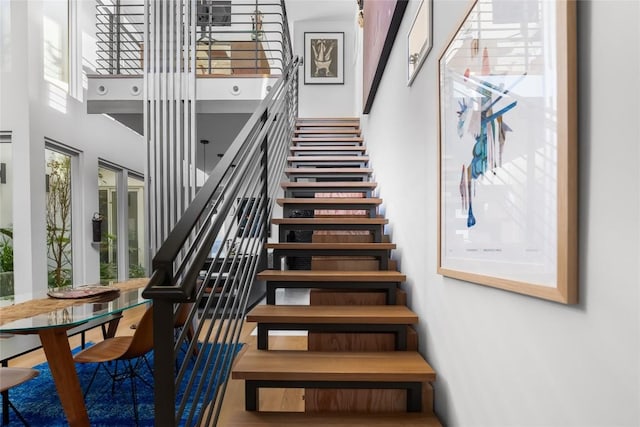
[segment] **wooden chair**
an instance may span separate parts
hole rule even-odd
[[[0,392],[2,393],[3,403],[3,425],[7,425],[9,421],[8,407],[10,407],[25,426],[29,426],[29,424],[9,399],[8,393],[9,389],[19,385],[36,377],[40,374],[37,370],[29,368],[5,367],[0,367]]]
[[[115,382],[130,379],[133,406],[136,425],[138,425],[138,415],[135,379],[139,378],[150,386],[139,374],[138,370],[146,363],[148,370],[152,370],[145,356],[153,349],[153,310],[151,305],[143,315],[138,324],[133,336],[120,336],[106,339],[80,352],[73,358],[76,363],[99,363],[86,389],[85,396],[88,392],[101,366],[108,372],[112,379],[112,393],[114,392]],[[125,365],[125,372],[118,372],[118,361],[123,361]],[[104,362],[116,362],[113,372],[108,369]],[[135,360],[135,364],[131,362]]]

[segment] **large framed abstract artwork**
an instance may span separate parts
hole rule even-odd
[[[374,99],[400,26],[404,14],[408,4],[408,0],[364,0],[363,5],[364,24],[363,33],[363,113],[368,114],[372,107]]]
[[[439,59],[439,193],[438,274],[567,304],[578,303],[578,250],[576,64],[576,1],[558,0],[475,0]]]
[[[304,84],[344,84],[344,32],[304,32],[305,57],[304,64]]]

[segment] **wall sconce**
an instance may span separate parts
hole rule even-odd
[[[93,214],[92,223],[92,239],[93,243],[100,243],[102,239],[102,226],[103,216],[97,212]]]
[[[6,184],[6,173],[7,175],[6,168],[6,163],[0,163],[0,184]]]

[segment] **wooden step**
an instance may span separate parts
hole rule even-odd
[[[363,138],[361,137],[318,137],[313,137],[308,136],[304,137],[296,137],[292,138],[293,143],[298,147],[307,146],[313,146],[317,147],[322,146],[333,146],[337,145],[344,146],[361,146],[363,142]]]
[[[389,252],[397,247],[392,243],[266,243],[267,249],[273,249],[273,259],[274,269],[279,270],[281,269],[280,261],[282,256],[298,256],[302,257],[309,256],[356,256],[373,257],[379,260],[379,270],[388,270]]]
[[[299,323],[328,324],[360,324],[364,323],[377,324],[401,324],[406,325],[418,323],[418,316],[405,306],[396,305],[368,306],[364,305],[358,306],[333,306],[283,305],[258,305],[247,314],[246,321],[260,323],[288,323],[292,324]]]
[[[384,291],[386,304],[395,306],[398,285],[406,280],[406,276],[396,271],[367,271],[301,270],[265,270],[257,275],[258,280],[266,281],[267,304],[276,304],[275,294],[277,289],[285,288],[302,289],[321,289],[344,290],[373,291]]]
[[[362,193],[366,196],[370,196],[372,192],[377,186],[377,182],[361,181],[350,181],[298,182],[293,182],[288,181],[280,183],[285,192],[285,197],[301,196],[305,196],[309,197],[313,196],[317,193]]]
[[[274,350],[269,351],[249,348],[237,359],[232,372],[232,378],[245,380],[246,410],[253,411],[258,410],[259,388],[316,388],[375,389],[386,388],[407,390],[407,412],[420,412],[422,408],[422,383],[435,381],[435,372],[419,353],[411,351],[377,352],[321,352]]]
[[[362,153],[366,152],[366,148],[363,146],[350,146],[328,145],[324,145],[320,146],[294,146],[290,147],[290,151],[298,156],[302,156],[322,154],[327,155],[350,155],[354,153]]]
[[[396,271],[353,271],[321,270],[317,271],[299,270],[289,270],[285,271],[275,270],[264,270],[257,275],[258,280],[270,281],[291,282],[388,282],[401,283],[406,280],[406,276]]]
[[[360,117],[298,117],[296,119],[296,123],[320,122],[325,121],[338,121],[340,122],[345,121],[360,122]]]
[[[324,128],[338,128],[351,127],[358,128],[360,125],[360,123],[356,121],[316,121],[314,122],[296,122],[296,127],[299,128],[305,127],[310,128],[315,128],[319,127]]]
[[[392,333],[395,337],[395,350],[402,351],[407,350],[407,326],[418,322],[418,316],[405,306],[398,305],[378,306],[344,306],[264,305],[258,305],[247,314],[246,321],[258,323],[257,342],[258,349],[268,349],[268,334],[270,330],[301,330],[311,332],[369,333]]]
[[[350,168],[346,167],[330,168],[305,168],[302,167],[298,168],[285,168],[285,174],[291,178],[295,179],[304,178],[347,178],[347,177],[364,179],[370,176],[374,171],[370,168]]]
[[[364,210],[368,211],[369,218],[375,218],[377,214],[377,207],[382,204],[382,199],[378,198],[325,197],[318,197],[314,198],[281,198],[277,199],[278,205],[283,206],[283,217],[290,217],[293,210],[302,209],[347,210]]]
[[[313,156],[308,155],[304,156],[290,156],[286,158],[292,167],[299,165],[306,167],[311,166],[329,166],[333,167],[340,166],[351,166],[360,165],[364,166],[369,160],[369,156]]]
[[[382,203],[382,199],[378,198],[360,198],[338,197],[320,197],[316,198],[278,198],[277,201],[278,205],[282,206],[287,205],[301,205],[320,206],[330,205],[333,207],[339,208],[344,205],[349,206],[355,206],[379,205]]]
[[[437,417],[431,414],[415,413],[356,413],[334,412],[259,412],[237,411],[232,414],[221,424],[227,427],[277,427],[281,426],[334,427],[443,427]]]
[[[360,135],[360,129],[351,129],[345,128],[347,129],[295,129],[293,134],[300,135],[308,134],[315,135],[321,134],[326,135],[343,135],[347,134]]]
[[[275,218],[271,221],[273,225],[278,225],[279,237],[279,242],[285,242],[287,232],[294,230],[306,231],[327,230],[370,231],[373,236],[374,242],[382,242],[383,225],[388,224],[388,220],[384,218],[343,217],[327,217],[325,218]]]

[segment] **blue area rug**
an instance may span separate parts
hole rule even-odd
[[[32,427],[68,426],[63,412],[48,364],[44,363],[35,367],[41,373],[38,377],[9,391],[10,399]],[[111,394],[111,376],[101,367],[86,398],[86,403],[91,426],[135,426],[133,407],[131,400],[131,385],[129,379],[116,383],[115,392]],[[154,417],[153,390],[140,379],[135,379],[138,405],[139,426],[154,426]],[[82,389],[85,390],[96,368],[96,364],[75,364]],[[208,344],[204,349],[203,358],[213,351],[213,360],[222,347],[224,353],[231,346],[218,344],[214,345]],[[153,384],[153,375],[143,362],[138,373],[150,384]],[[10,420],[11,425],[23,425],[11,409]],[[217,382],[222,383],[225,378],[215,373],[204,373],[208,376],[213,375]],[[189,378],[193,368],[192,360],[184,378]],[[185,384],[178,390],[178,400],[183,395]],[[153,352],[146,357],[153,367]],[[242,348],[242,344],[235,345],[235,354]],[[194,402],[199,409],[204,402]],[[72,351],[75,355],[81,349],[77,348]],[[230,365],[234,360],[230,359],[225,365]],[[189,400],[188,406],[194,405],[193,401]],[[178,358],[184,358],[183,351]],[[124,366],[121,362],[120,367]]]

